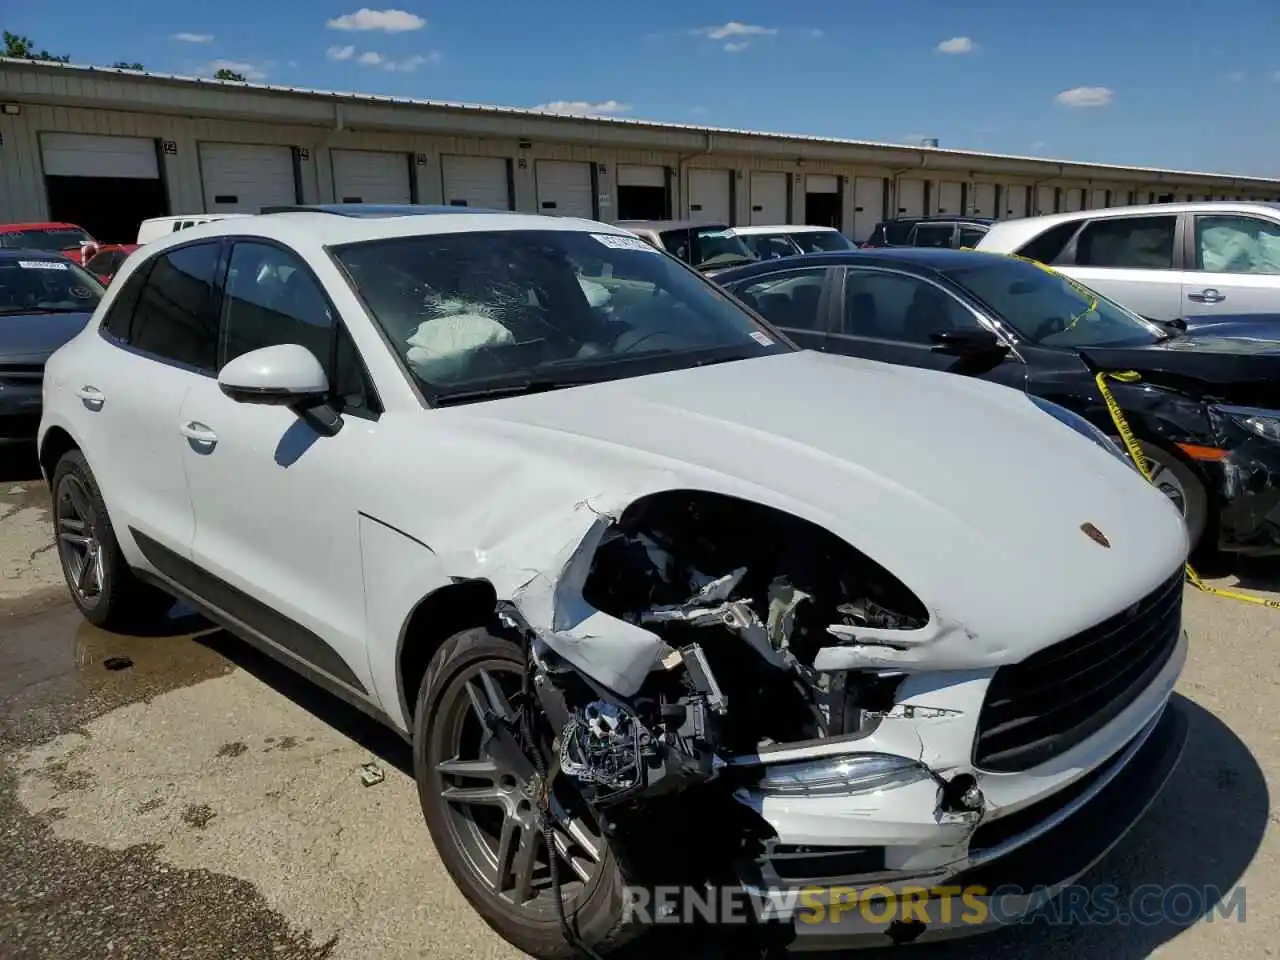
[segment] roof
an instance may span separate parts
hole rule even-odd
[[[1280,203],[1240,201],[1194,201],[1104,208],[1076,211],[996,222],[983,240],[983,249],[994,249],[997,244],[1016,246],[1058,225],[1104,216],[1153,216],[1177,214],[1187,212],[1252,213],[1275,217],[1280,214]]]
[[[617,225],[631,231],[643,230],[662,231],[688,229],[729,230],[729,224],[717,221],[667,220],[648,221],[633,220],[629,221],[618,221]]]
[[[978,158],[1026,166],[1044,176],[1074,176],[1060,168],[1069,167],[1099,174],[1145,174],[1150,182],[1193,180],[1233,184],[1274,185],[1278,181],[1266,177],[1099,163],[962,150],[847,138],[782,133],[615,117],[586,117],[529,108],[365,94],[225,80],[98,66],[0,58],[0,72],[18,67],[67,77],[100,75],[113,79],[112,88],[119,88],[119,81],[133,79],[156,84],[236,91],[254,91],[280,96],[290,95],[353,105],[407,107],[465,112],[474,116],[503,116],[529,121],[536,118],[557,121],[567,128],[588,126],[601,130],[608,128],[686,133],[704,137],[750,137],[772,141],[775,145],[852,148],[915,155],[921,167],[963,169],[966,162]],[[34,84],[30,88],[46,101],[69,106],[69,97],[51,92],[46,84]],[[139,98],[139,109],[160,109],[158,98]],[[0,83],[7,96],[17,96],[28,91]],[[324,122],[332,124],[337,117],[337,109]],[[116,103],[120,102],[122,90],[115,89]]]
[[[762,276],[792,267],[820,267],[848,265],[881,266],[897,266],[920,272],[944,272],[974,264],[992,262],[992,255],[978,251],[928,247],[884,247],[812,253],[766,260],[729,268],[716,274],[716,283],[729,283],[757,276]]]
[[[84,230],[79,225],[59,222],[38,222],[36,223],[16,223],[0,224],[0,233],[6,233],[47,230]]]
[[[446,208],[448,212],[385,214],[364,216],[330,210],[319,206],[283,209],[278,212],[210,221],[166,235],[147,245],[147,249],[159,249],[197,239],[225,236],[261,236],[278,240],[297,249],[310,249],[377,240],[450,233],[497,231],[567,230],[629,237],[628,232],[613,225],[583,219],[503,212],[467,211],[462,208]]]
[[[31,260],[38,260],[60,262],[70,262],[63,255],[55,251],[31,249],[0,248],[0,261]]]
[[[259,212],[266,214],[293,212],[319,212],[346,217],[363,219],[433,215],[502,214],[506,211],[456,206],[409,204],[326,204],[277,206],[264,208]]]
[[[835,227],[798,224],[781,224],[777,225],[761,225],[739,226],[733,227],[731,232],[740,236],[756,235],[776,233],[808,233],[823,232],[827,233],[838,232]]]

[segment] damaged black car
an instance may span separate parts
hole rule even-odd
[[[1081,284],[1032,261],[981,252],[906,248],[815,254],[733,268],[718,275],[715,281],[809,349],[978,377],[1017,388],[1086,419],[1118,443],[1120,435],[1096,382],[1097,372],[1137,372],[1134,382],[1109,382],[1110,389],[1141,446],[1155,483],[1183,512],[1193,547],[1256,555],[1280,553],[1280,461],[1280,342],[1257,336],[1257,330],[1224,323],[1198,329],[1146,320]]]

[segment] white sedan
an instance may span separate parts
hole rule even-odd
[[[979,885],[1072,880],[1120,838],[1168,779],[1186,734],[1171,693],[1185,656],[1180,579],[1187,543],[1181,516],[1092,427],[1067,413],[1052,417],[1017,391],[974,380],[803,351],[693,270],[613,226],[569,219],[424,208],[341,207],[285,211],[206,224],[152,242],[129,258],[85,330],[48,361],[40,447],[66,579],[85,618],[109,629],[164,610],[177,596],[410,740],[426,823],[455,882],[492,927],[538,958],[604,953],[656,931],[634,893],[661,884],[733,884],[758,894],[821,887]],[[899,941],[948,934],[946,917],[917,911],[874,924],[856,911],[820,928],[790,919],[770,927],[796,946]]]

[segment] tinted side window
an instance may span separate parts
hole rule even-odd
[[[662,244],[666,251],[685,262],[690,262],[692,254],[690,232],[686,230],[674,230],[660,234]]]
[[[1196,255],[1196,269],[1217,272],[1280,275],[1280,224],[1248,216],[1196,216],[1195,221]]]
[[[1075,221],[1057,225],[1042,233],[1015,251],[1018,255],[1047,264],[1055,263],[1079,227],[1079,222]]]
[[[382,412],[380,402],[368,378],[357,350],[346,328],[339,324],[336,331],[337,339],[334,374],[332,381],[332,392],[340,408],[345,412],[375,414]]]
[[[845,281],[844,334],[932,346],[931,335],[936,331],[978,329],[980,325],[971,312],[953,296],[931,283],[913,276],[874,270],[850,270]]]
[[[1081,266],[1151,269],[1172,269],[1176,218],[1172,216],[1153,217],[1127,217],[1099,220],[1089,223],[1081,232],[1077,240],[1075,263]]]
[[[919,247],[933,247],[950,248],[955,232],[955,224],[921,224],[916,227],[912,245]]]
[[[966,225],[959,228],[959,247],[976,247],[987,232],[984,228]]]
[[[150,261],[140,265],[131,275],[114,299],[102,324],[100,329],[120,341],[129,342],[132,321],[152,265]]]
[[[779,327],[812,331],[826,328],[819,315],[819,304],[826,273],[826,268],[810,268],[777,274],[753,281],[749,281],[733,289],[734,295]]]
[[[888,245],[908,245],[912,228],[917,221],[909,220],[907,221],[887,221],[884,225],[884,243]]]
[[[296,255],[275,246],[241,241],[233,246],[228,269],[222,340],[218,358],[219,368],[242,354],[264,347],[290,343],[306,346],[327,369],[330,365],[333,341],[333,320],[327,300],[319,284]]]
[[[201,371],[212,372],[216,369],[217,351],[216,279],[221,243],[214,242],[182,247],[156,257],[134,314],[130,335],[130,343],[138,349]]]

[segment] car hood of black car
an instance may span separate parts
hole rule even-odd
[[[22,358],[47,357],[80,332],[92,316],[91,312],[57,313],[7,314],[0,312],[0,363],[6,358]]]
[[[1145,380],[1192,391],[1197,383],[1205,393],[1242,402],[1280,406],[1280,342],[1243,335],[1217,334],[1197,331],[1144,346],[1079,348],[1080,355],[1095,369],[1101,371],[1137,371]]]

